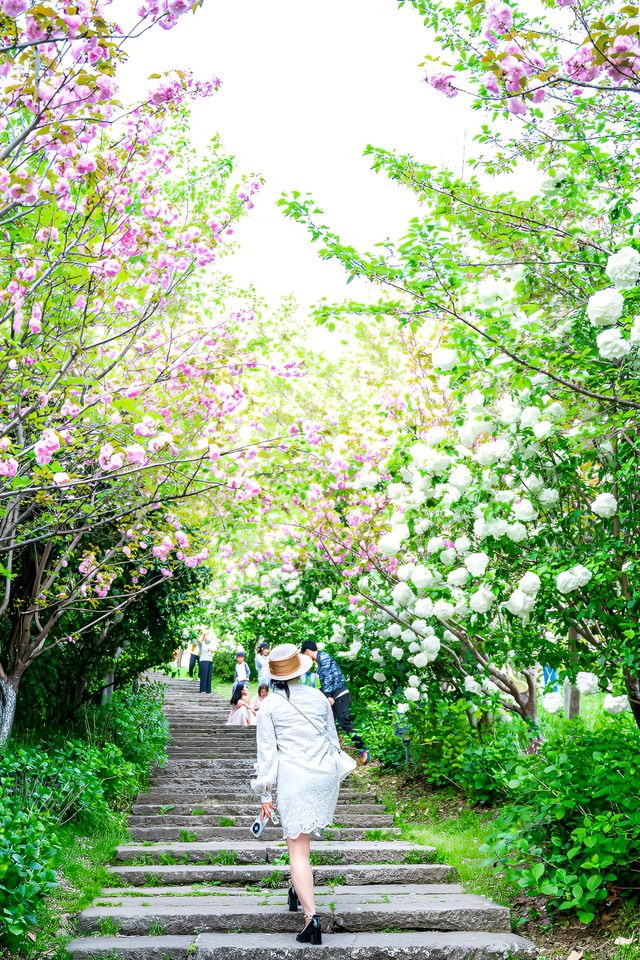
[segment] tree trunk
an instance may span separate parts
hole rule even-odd
[[[640,673],[633,674],[626,668],[624,674],[625,686],[627,693],[631,710],[637,725],[640,729]]]
[[[0,745],[6,743],[12,731],[15,718],[19,680],[17,677],[0,676]]]
[[[576,686],[567,679],[564,685],[565,707],[565,716],[567,720],[572,720],[578,717],[580,713],[580,693]]]

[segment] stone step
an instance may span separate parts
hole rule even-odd
[[[263,864],[231,865],[189,864],[132,866],[128,865],[111,866],[106,869],[112,877],[135,887],[159,884],[171,885],[194,884],[221,884],[256,885],[267,884],[271,887],[287,887],[290,883],[289,865]],[[409,864],[400,863],[375,865],[365,863],[358,864],[313,866],[314,882],[318,884],[343,883],[348,886],[366,883],[372,885],[396,883],[414,883],[435,884],[448,882],[453,878],[454,872],[451,866],[433,863]]]
[[[103,923],[110,921],[120,934],[143,935],[161,927],[164,935],[190,934],[195,930],[202,932],[224,931],[245,932],[298,932],[302,925],[300,916],[287,910],[284,894],[277,894],[262,899],[245,893],[218,896],[175,897],[155,897],[140,907],[125,902],[121,905],[89,907],[78,915],[78,931],[84,933],[99,932]],[[340,887],[328,894],[316,896],[317,911],[325,931],[366,932],[381,931],[391,928],[398,930],[460,930],[507,931],[511,928],[509,910],[481,896],[451,892],[439,894],[414,892],[410,895],[395,893],[386,897],[362,897]]]
[[[189,824],[185,827],[173,826],[164,822],[158,826],[146,827],[136,825],[135,818],[130,818],[129,832],[134,840],[159,842],[160,841],[181,841],[181,835],[189,834],[188,840],[227,840],[240,841],[244,838],[251,839],[249,823],[245,826],[226,826]],[[365,840],[369,827],[328,827],[323,834],[334,841],[348,841]],[[264,829],[262,836],[267,840],[274,840],[282,838],[282,828],[270,825]],[[384,827],[384,831],[389,838],[400,835],[400,827]]]
[[[197,936],[115,937],[85,938],[73,940],[67,948],[73,960],[184,960],[296,960],[308,960],[310,951],[315,960],[507,960],[533,960],[537,952],[533,944],[516,935],[504,932],[443,932],[357,933],[331,933],[324,936],[322,946],[299,944],[291,934],[246,934],[239,938],[217,933],[204,933]]]
[[[181,815],[171,811],[163,815],[141,814],[135,812],[129,818],[128,822],[130,827],[141,828],[150,828],[167,826],[178,827],[197,828],[215,825],[220,826],[219,819],[234,820],[234,823],[228,823],[227,826],[250,827],[258,813],[259,805],[257,804],[246,813],[232,813],[227,815],[216,812],[212,814],[193,814]],[[376,814],[340,813],[336,814],[334,824],[327,829],[337,829],[341,827],[356,827],[364,829],[377,829],[390,827],[394,826],[394,818],[386,814]]]
[[[203,897],[248,897],[255,903],[264,904],[265,899],[275,909],[280,911],[287,906],[287,898],[284,888],[245,887],[241,891],[238,886],[206,885],[148,887],[142,889],[138,887],[104,888],[93,905],[94,907],[123,905],[130,906],[143,906],[160,898],[166,901],[170,898]],[[369,884],[349,885],[348,890],[342,889],[347,885],[316,886],[315,893],[318,899],[332,904],[337,889],[352,897],[368,898],[365,903],[384,902],[390,897],[411,897],[416,894],[441,895],[464,894],[462,886],[456,883],[433,883],[426,892],[423,884],[415,884],[381,884],[372,889]]]
[[[219,802],[208,800],[201,803],[135,803],[132,809],[132,813],[137,816],[160,816],[165,817],[169,815],[173,818],[182,816],[213,815],[246,816],[255,817],[258,801],[251,803],[242,803],[239,798],[238,802]],[[339,803],[336,808],[336,823],[346,823],[344,817],[370,815],[385,815],[385,808],[383,804],[375,803],[357,803]]]
[[[156,863],[173,859],[177,863],[265,864],[281,859],[287,854],[285,842],[266,842],[251,840],[236,842],[230,840],[224,843],[219,841],[200,841],[176,843],[135,843],[119,845],[116,850],[116,860],[122,862],[138,861]],[[401,841],[361,841],[347,844],[330,841],[315,841],[313,845],[314,860],[319,864],[341,864],[426,863],[433,862],[435,855],[435,848]]]
[[[254,795],[258,799],[250,789],[231,790],[229,782],[225,786],[214,789],[205,787],[193,788],[183,786],[175,790],[158,786],[138,795],[137,804],[144,804],[151,803],[164,805],[174,803],[183,804],[187,801],[191,804],[207,801],[213,803],[247,803]],[[343,789],[339,795],[339,804],[373,803],[377,799],[375,794]]]

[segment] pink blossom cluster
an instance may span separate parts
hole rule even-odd
[[[508,44],[504,52],[496,59],[495,65],[500,75],[490,72],[484,76],[484,82],[487,92],[499,97],[509,94],[519,94],[519,96],[507,96],[507,109],[514,115],[523,115],[527,113],[527,106],[524,95],[533,103],[540,103],[546,97],[546,89],[540,85],[531,90],[528,89],[529,80],[537,73],[544,68],[544,61],[538,54],[525,52],[516,42]]]
[[[491,0],[487,5],[487,18],[484,29],[484,36],[492,44],[497,42],[499,36],[503,36],[511,31],[513,24],[513,14],[509,5],[501,0]]]
[[[457,96],[458,92],[457,88],[453,86],[454,74],[450,72],[441,72],[427,73],[424,78],[427,83],[436,90],[449,98],[453,98]]]

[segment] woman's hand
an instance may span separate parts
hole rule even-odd
[[[271,819],[273,812],[273,804],[270,800],[269,802],[263,802],[261,806],[261,813],[260,818],[262,822],[267,819]]]

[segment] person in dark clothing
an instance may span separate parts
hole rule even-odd
[[[343,673],[335,660],[327,651],[319,650],[316,641],[304,641],[300,652],[307,655],[315,661],[320,683],[320,689],[327,698],[332,709],[336,723],[351,739],[360,753],[360,762],[363,766],[370,761],[369,751],[366,747],[362,739],[355,730],[354,725],[350,717],[350,695]]]

